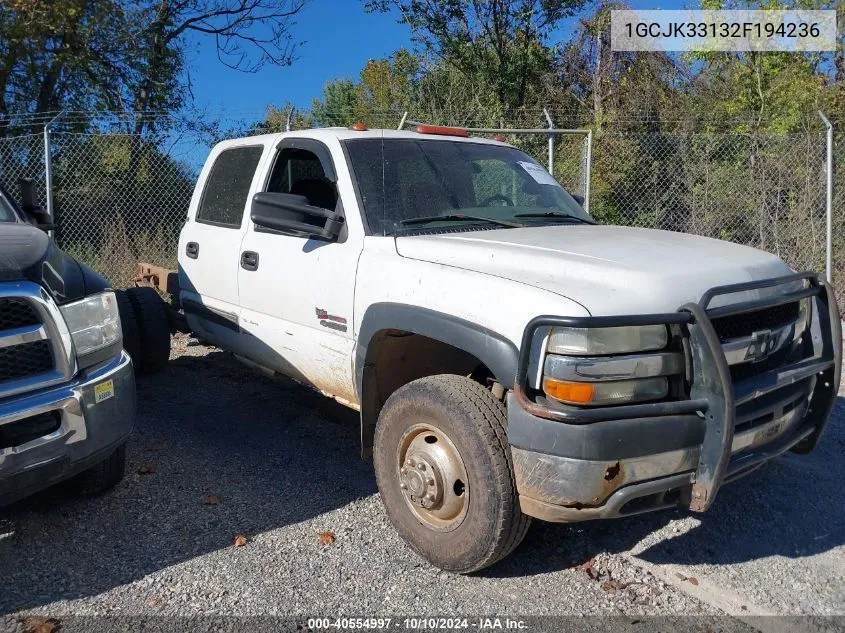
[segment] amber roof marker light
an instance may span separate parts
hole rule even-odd
[[[429,125],[420,125],[416,127],[416,132],[420,134],[443,135],[448,136],[469,137],[468,131],[464,129],[453,127]]]
[[[365,124],[359,122],[359,123],[352,124],[351,129],[355,131],[368,131],[369,127]]]

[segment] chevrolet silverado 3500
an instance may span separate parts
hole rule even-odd
[[[228,140],[214,147],[201,173],[179,241],[178,298],[192,331],[261,371],[289,376],[360,412],[361,450],[373,457],[378,488],[392,524],[415,551],[440,568],[465,573],[493,564],[520,544],[531,518],[562,522],[625,516],[680,505],[701,513],[711,506],[720,487],[784,452],[807,453],[814,448],[827,424],[839,385],[842,343],[838,310],[830,286],[815,273],[795,273],[775,255],[727,242],[679,233],[597,224],[539,163],[505,143],[469,137],[463,130],[423,126],[412,132],[355,129],[319,129]]]

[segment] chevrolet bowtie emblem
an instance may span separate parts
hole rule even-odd
[[[757,331],[752,334],[752,341],[748,347],[745,359],[747,361],[758,361],[768,356],[774,349],[778,340],[777,334],[768,329],[763,331]]]

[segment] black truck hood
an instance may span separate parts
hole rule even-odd
[[[76,300],[109,287],[108,281],[64,252],[41,230],[28,224],[20,223],[0,223],[0,282],[26,280],[32,281],[44,287],[59,305]]]

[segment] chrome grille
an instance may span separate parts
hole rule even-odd
[[[23,378],[47,372],[53,369],[53,359],[48,341],[42,340],[0,348],[0,385],[5,382]]]
[[[58,307],[39,285],[29,282],[0,282],[0,398],[33,390],[56,384],[70,378],[75,370],[70,336]]]
[[[722,342],[732,339],[749,336],[758,331],[777,328],[796,321],[800,315],[800,304],[797,300],[789,303],[762,309],[725,316],[711,319],[716,333]]]
[[[728,361],[731,379],[736,394],[748,392],[764,374],[784,369],[800,361],[803,347],[800,343],[803,328],[809,325],[802,316],[800,300],[779,305],[713,318],[712,323]],[[744,401],[738,400],[733,447],[734,453],[752,448],[786,432],[799,422],[806,408],[808,397],[815,380],[810,378]]]
[[[12,298],[0,298],[0,331],[8,330],[40,324],[40,320],[37,314],[31,305],[22,299]]]

